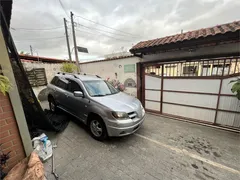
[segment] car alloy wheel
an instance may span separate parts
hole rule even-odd
[[[101,123],[98,122],[98,120],[92,120],[90,124],[90,129],[92,133],[95,137],[101,137],[103,132],[103,128],[101,124]]]

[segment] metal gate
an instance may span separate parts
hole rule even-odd
[[[240,128],[240,102],[231,91],[232,84],[229,84],[230,81],[235,79],[240,78],[240,62],[239,57],[211,59],[185,61],[179,61],[166,63],[146,64],[142,67],[144,68],[142,72],[144,75],[142,81],[143,89],[142,96],[142,100],[146,110],[152,112],[169,116],[207,123],[236,128]]]

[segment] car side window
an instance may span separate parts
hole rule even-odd
[[[56,85],[57,82],[59,78],[56,76],[52,79],[51,84]]]
[[[68,79],[69,83],[68,87],[68,91],[72,92],[73,93],[75,91],[81,91],[82,93],[82,90],[79,84],[76,82],[72,80]]]
[[[64,81],[60,79],[59,78],[56,82],[56,86],[58,86],[58,87],[66,90],[68,86],[68,85],[67,81]]]

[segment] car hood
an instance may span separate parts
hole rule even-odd
[[[111,95],[109,95],[101,97],[92,97],[93,100],[109,108],[114,111],[119,111],[128,113],[130,112],[139,110],[140,107],[141,109],[141,104],[139,100],[134,97],[131,96],[126,94],[126,93],[119,92],[119,93]]]

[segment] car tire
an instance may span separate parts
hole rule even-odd
[[[55,113],[56,112],[58,111],[57,105],[53,97],[50,97],[48,101],[49,103],[49,107],[50,111]]]
[[[104,140],[108,138],[106,137],[108,137],[106,128],[105,124],[101,118],[97,117],[93,117],[89,122],[89,129],[91,136],[95,139],[99,141],[103,141]]]

